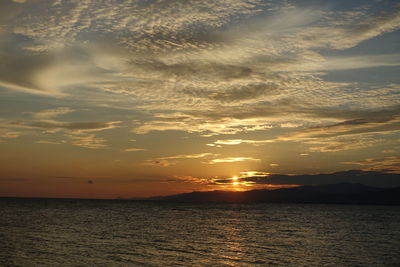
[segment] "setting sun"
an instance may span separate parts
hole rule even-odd
[[[232,179],[232,184],[235,185],[239,185],[238,177],[237,176],[233,176]]]

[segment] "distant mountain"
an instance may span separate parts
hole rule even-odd
[[[337,184],[333,184],[313,186],[303,186],[292,188],[285,188],[273,190],[253,190],[241,192],[227,191],[215,191],[195,192],[168,196],[148,198],[148,200],[159,201],[182,202],[217,202],[240,203],[320,203],[343,204],[373,204],[396,205],[400,205],[400,187],[392,188],[380,188],[372,187],[360,184],[350,183],[341,183]]]
[[[307,174],[298,175],[276,174],[269,174],[265,176],[260,176],[241,178],[241,180],[258,184],[267,184],[280,185],[284,184],[307,185],[330,184],[345,183],[357,183],[375,187],[400,187],[400,173],[395,173],[376,171],[349,170],[347,171],[343,171],[331,173]],[[217,181],[221,183],[226,183],[231,181],[222,179]]]

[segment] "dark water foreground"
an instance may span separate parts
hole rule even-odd
[[[128,201],[70,200],[0,199],[0,266],[251,266],[255,265],[262,266],[270,265],[283,266],[400,266],[400,206],[319,205],[313,204],[181,204]]]

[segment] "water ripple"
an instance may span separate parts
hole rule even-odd
[[[199,205],[137,202],[132,201],[46,200],[12,199],[0,199],[0,266],[192,266],[265,266],[270,265],[289,266],[396,266],[400,261],[400,207],[371,206],[289,205],[278,204],[272,205],[209,204]]]

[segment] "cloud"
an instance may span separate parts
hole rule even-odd
[[[369,171],[383,171],[387,172],[400,173],[400,157],[398,156],[390,156],[392,157],[376,158],[368,158],[364,160],[355,161],[341,162],[344,164],[352,165],[369,166],[364,169],[364,170]]]
[[[201,177],[185,176],[174,176],[172,181],[177,182],[175,181],[181,182],[194,184],[203,185],[209,185],[213,184],[213,180],[216,178]]]
[[[23,119],[25,120],[4,121],[4,125],[18,129],[26,135],[37,135],[39,132],[31,130],[41,130],[41,134],[54,134],[61,133],[70,140],[61,140],[59,136],[54,136],[53,140],[38,140],[34,143],[43,144],[65,144],[70,143],[71,145],[93,149],[104,148],[106,147],[106,140],[95,135],[96,134],[93,133],[117,128],[121,121],[113,121],[101,122],[97,121],[73,122],[60,121],[56,120],[59,116],[76,111],[74,109],[63,107],[58,107],[60,108],[48,109],[36,112],[24,112],[24,114],[29,114],[32,116],[32,120]],[[16,135],[17,131],[11,131],[6,134],[11,138],[13,132]],[[0,133],[0,138],[5,136],[1,136],[1,130]],[[21,135],[22,133],[17,134]]]
[[[208,164],[225,163],[243,162],[248,161],[260,161],[260,159],[249,157],[227,157],[225,158],[219,158],[213,159],[208,162]]]
[[[234,157],[218,158],[214,158],[216,157],[220,156],[219,154],[209,153],[200,153],[196,154],[192,154],[180,155],[161,157],[154,159],[150,160],[146,160],[144,163],[145,165],[156,166],[166,167],[171,165],[175,165],[180,161],[178,160],[197,159],[209,157],[215,157],[210,160],[202,163],[206,164],[227,163],[241,162],[248,161],[260,161],[260,159],[258,159],[250,157]]]
[[[297,128],[302,126],[302,124],[300,123],[288,122],[284,122],[286,123],[283,123],[279,126],[282,128]]]
[[[167,1],[147,2],[123,0],[118,2],[84,0],[86,1],[57,1],[51,5],[45,4],[40,4],[37,11],[41,15],[33,21],[28,17],[20,21],[18,31],[32,38],[51,43],[62,44],[68,43],[68,38],[77,40],[84,31],[105,32],[109,31],[115,33],[117,40],[138,51],[144,51],[148,45],[147,50],[153,50],[167,48],[171,50],[187,46],[188,42],[195,46],[202,42],[195,37],[196,31],[195,24],[198,28],[206,30],[218,27],[242,15],[260,12],[258,5],[262,5],[261,1],[255,1],[249,0],[245,1],[231,0],[222,2],[208,1]]]
[[[22,133],[17,131],[14,131],[6,129],[0,129],[0,140],[4,138],[7,139],[11,139],[16,138],[22,135]]]
[[[330,152],[353,149],[360,149],[386,142],[386,136],[398,133],[400,120],[398,116],[399,106],[393,106],[385,109],[369,110],[340,110],[325,108],[305,107],[290,103],[280,108],[280,117],[286,112],[289,114],[297,109],[297,117],[300,113],[302,120],[294,127],[295,131],[272,138],[263,140],[241,139],[219,139],[206,145],[211,146],[248,144],[259,145],[276,142],[300,142],[311,146],[309,152]],[[281,126],[278,107],[276,107],[276,115],[274,106],[251,105],[253,106],[239,109],[233,108],[220,108],[220,112],[209,111],[201,112],[195,112],[191,115],[179,113],[164,115],[157,115],[159,119],[137,127],[133,132],[142,134],[152,130],[185,130],[191,132],[198,132],[205,136],[210,136],[220,134],[231,134],[268,129]],[[294,116],[286,115],[285,120],[294,120]],[[321,124],[325,120],[324,126],[310,126]],[[274,122],[275,115],[279,119]]]
[[[45,54],[41,55],[21,53],[15,45],[16,40],[13,38],[9,38],[12,40],[0,42],[0,49],[4,52],[0,54],[0,60],[4,63],[0,65],[0,86],[30,92],[46,94],[47,92],[42,88],[39,85],[36,81],[36,77],[37,73],[44,69],[52,63],[54,59],[51,54]],[[7,36],[2,37],[7,40]]]
[[[400,66],[400,54],[385,54],[381,55],[355,56],[338,57],[340,56],[332,57],[326,57],[324,61],[318,64],[312,64],[301,67],[303,71],[309,71],[346,70],[368,68],[385,67],[396,66]]]
[[[54,141],[40,140],[35,142],[35,143],[42,144],[61,144],[66,142],[64,141],[65,142],[60,141],[62,142]]]
[[[300,45],[310,47],[329,47],[337,49],[344,49],[353,47],[365,40],[371,39],[384,33],[396,30],[400,27],[400,11],[398,7],[394,6],[392,10],[373,16],[367,12],[359,12],[358,16],[348,17],[343,21],[343,15],[350,15],[355,13],[342,13],[342,17],[340,14],[332,14],[331,18],[325,22],[335,23],[334,27],[327,25],[323,25],[315,27],[311,27],[299,33],[297,37],[300,39]]]
[[[240,176],[239,176],[240,178],[251,177],[262,177],[270,175],[270,173],[261,171],[242,171],[241,173],[240,171]]]
[[[269,143],[284,142],[299,142],[311,146],[309,152],[332,152],[353,149],[359,149],[369,147],[389,141],[385,137],[399,133],[400,119],[398,116],[398,106],[387,109],[372,111],[344,111],[346,110],[333,111],[321,109],[314,114],[312,110],[304,110],[305,115],[308,111],[311,117],[318,116],[322,118],[333,117],[335,121],[345,118],[349,118],[353,117],[353,119],[330,123],[330,119],[326,119],[328,125],[312,127],[304,127],[312,121],[303,120],[303,127],[296,127],[296,130],[273,138],[262,140],[240,139],[235,139],[217,140],[212,143],[206,145],[211,146],[232,145],[247,144],[260,145]]]
[[[361,82],[342,82],[329,80],[329,71],[398,66],[399,54],[364,53],[353,55],[331,51],[353,48],[365,41],[399,29],[400,25],[398,4],[391,4],[381,8],[379,3],[370,3],[371,7],[342,10],[321,9],[310,4],[301,6],[283,1],[236,0],[220,1],[133,1],[129,0],[109,1],[59,1],[28,1],[23,5],[17,5],[9,1],[2,5],[0,20],[0,86],[29,92],[47,94],[85,104],[104,105],[124,102],[131,110],[144,114],[135,124],[131,132],[138,134],[147,134],[153,131],[183,131],[205,136],[245,134],[250,132],[274,130],[283,132],[277,137],[258,139],[221,138],[207,145],[213,146],[247,144],[260,145],[272,142],[300,142],[306,144],[311,152],[328,152],[369,147],[384,142],[385,136],[398,133],[400,92],[398,84],[372,84]],[[32,120],[13,121],[10,125],[14,127],[40,129],[49,132],[62,131],[76,135],[72,139],[77,144],[88,144],[93,147],[104,145],[104,140],[88,133],[116,128],[120,121],[95,121],[81,122],[59,121],[54,118],[76,111],[65,106],[33,113]],[[196,158],[195,153],[192,157],[180,155],[155,160],[158,164],[181,159]]]
[[[206,144],[209,145],[231,145],[248,144],[252,144],[257,145],[261,144],[270,143],[274,142],[274,140],[257,140],[239,139],[229,139],[225,140],[218,140],[213,142],[213,144]]]
[[[58,93],[74,86],[93,87],[115,93],[129,94],[141,100],[144,106],[156,107],[161,104],[176,108],[176,99],[180,99],[178,107],[193,106],[200,108],[218,103],[228,104],[237,102],[250,103],[287,95],[295,96],[321,89],[323,84],[330,85],[319,78],[322,74],[314,72],[304,72],[307,68],[327,62],[331,65],[339,66],[338,60],[355,60],[345,58],[326,60],[317,52],[316,48],[346,48],[399,27],[397,7],[381,14],[373,14],[371,10],[347,11],[339,12],[322,10],[312,7],[301,8],[282,2],[268,2],[255,0],[203,1],[164,1],[148,2],[123,0],[115,2],[85,0],[81,1],[63,1],[34,3],[35,8],[22,9],[18,20],[10,18],[6,24],[11,40],[13,35],[25,36],[27,40],[12,40],[8,44],[10,58],[6,68],[2,69],[4,82],[35,91]],[[379,62],[384,65],[394,61],[393,57],[381,55]],[[372,55],[368,62],[378,62]],[[15,42],[19,43],[19,48],[15,49]],[[362,67],[366,59],[360,59]]]
[[[79,133],[73,133],[67,136],[71,139],[71,144],[75,146],[91,149],[97,149],[104,148],[108,145],[105,144],[106,140],[102,138],[97,137],[93,134]]]
[[[122,121],[115,121],[101,122],[97,121],[75,122],[69,122],[54,120],[59,116],[76,111],[66,107],[60,107],[53,109],[49,109],[36,112],[24,112],[27,114],[31,114],[33,118],[32,120],[19,120],[8,122],[5,124],[11,127],[22,129],[38,129],[45,130],[45,133],[51,133],[64,132],[66,136],[70,137],[74,140],[73,144],[78,144],[81,138],[84,144],[86,141],[90,143],[89,139],[93,139],[93,143],[98,143],[94,146],[99,146],[104,140],[97,138],[92,134],[90,136],[88,133],[108,130],[116,128]],[[37,141],[43,143],[48,141]]]
[[[64,122],[49,120],[42,120],[40,121],[19,121],[11,122],[10,125],[25,127],[39,128],[51,131],[66,130],[78,133],[81,132],[88,132],[101,131],[116,128],[116,124],[120,124],[120,121],[102,122]]]
[[[178,160],[197,159],[207,157],[217,156],[220,154],[206,153],[198,153],[194,154],[188,154],[169,156],[161,157],[154,159],[144,161],[144,165],[155,166],[166,167],[171,165],[175,165],[180,161]]]
[[[303,143],[310,145],[309,152],[333,152],[346,150],[357,149],[363,149],[379,144],[385,143],[387,141],[382,138],[378,138],[375,136],[362,135],[358,135],[342,137],[319,138],[313,140],[303,141]]]
[[[59,108],[44,110],[37,112],[35,112],[31,113],[35,119],[40,120],[42,120],[51,119],[59,116],[62,115],[73,112],[74,110],[70,108],[66,107],[59,107]]]
[[[260,123],[260,119],[237,119],[226,117],[216,119],[204,117],[200,115],[194,115],[179,113],[175,113],[173,114],[163,114],[155,115],[156,119],[154,120],[148,121],[134,128],[132,132],[139,134],[145,134],[154,131],[168,131],[166,130],[184,131],[198,133],[204,136],[209,136],[221,134],[235,134],[241,132],[246,132],[269,129],[272,126],[268,123]]]
[[[218,154],[208,153],[199,153],[197,154],[193,154],[179,155],[163,157],[159,158],[160,159],[167,159],[165,160],[172,159],[196,159],[205,157],[214,156],[218,156]]]
[[[147,149],[141,148],[126,148],[128,149],[124,149],[123,151],[128,152],[134,152],[143,151],[147,151]]]
[[[68,91],[77,88],[97,88],[108,83],[126,80],[120,72],[124,72],[125,64],[121,53],[101,48],[96,44],[85,44],[78,42],[62,49],[51,49],[47,51],[32,51],[26,47],[32,44],[20,40],[19,35],[14,36],[10,34],[4,36],[5,41],[0,42],[0,49],[4,52],[0,54],[0,58],[3,63],[0,67],[0,85],[4,87],[30,93],[61,97],[65,97],[69,95]]]
[[[267,94],[276,93],[273,91],[278,90],[279,86],[275,84],[261,83],[251,83],[247,84],[241,84],[236,87],[233,86],[224,91],[211,90],[197,89],[184,89],[183,92],[188,95],[198,98],[203,98],[220,102],[225,102],[229,103],[234,102],[244,102],[247,100],[252,100]],[[232,74],[231,75],[235,76],[240,74]],[[246,72],[243,69],[242,72]]]
[[[394,153],[397,151],[393,149],[386,149],[381,152],[383,153],[388,153],[386,154]]]
[[[332,152],[353,149],[361,149],[391,141],[386,137],[399,133],[400,119],[397,115],[397,106],[395,109],[378,111],[376,112],[365,112],[365,114],[360,114],[363,118],[348,120],[324,126],[313,127],[302,129],[298,131],[277,137],[274,141],[276,142],[285,141],[300,142],[311,146],[309,150],[311,152]]]
[[[392,93],[395,88],[387,90],[391,91],[381,100],[382,94],[368,96],[368,100],[364,99],[369,106],[361,109],[348,109],[338,108],[334,105],[325,107],[313,104],[306,105],[301,102],[287,99],[279,101],[254,103],[250,105],[243,105],[221,106],[217,109],[209,109],[200,111],[194,110],[190,111],[165,114],[157,113],[153,115],[153,119],[140,124],[133,129],[133,133],[145,134],[151,131],[165,131],[169,130],[193,132],[206,136],[265,130],[274,127],[286,127],[288,123],[295,128],[314,125],[329,124],[333,125],[340,124],[343,125],[331,126],[331,131],[339,131],[341,127],[344,132],[347,126],[355,128],[356,124],[365,131],[374,131],[379,127],[383,127],[385,120],[389,121],[387,127],[390,123],[395,128],[396,119],[395,117],[399,109],[398,105],[390,105],[386,107],[374,107],[379,102],[388,104],[393,100],[397,99],[397,95]],[[341,101],[341,105],[354,105],[352,102]],[[323,128],[325,135],[327,134],[329,129],[324,126],[318,126]],[[370,104],[369,98],[374,98],[374,104]],[[316,128],[309,131],[317,132]],[[332,101],[328,102],[324,101],[330,105]],[[355,90],[354,94],[359,93]],[[314,101],[311,96],[311,101]]]
[[[177,164],[175,163],[177,162],[172,162],[165,160],[147,160],[142,164],[149,166],[166,167],[173,165]]]
[[[298,175],[277,174],[265,173],[265,176],[263,173],[253,172],[257,175],[253,175],[244,173],[240,176],[240,182],[247,183],[254,185],[277,185],[281,186],[286,185],[314,185],[325,184],[348,183],[359,183],[372,186],[385,187],[389,187],[400,186],[399,174],[374,171],[350,170],[352,171],[346,171],[331,173],[310,174]],[[217,179],[213,182],[220,184],[232,184],[232,179]]]
[[[329,125],[325,126],[321,126],[309,128],[280,138],[280,140],[284,140],[303,139],[321,137],[343,136],[356,134],[369,133],[379,133],[394,132],[398,131],[398,127],[400,122],[400,118],[397,114],[398,110],[398,106],[394,109],[390,110],[384,110],[380,112],[366,112],[363,118],[352,119]]]

